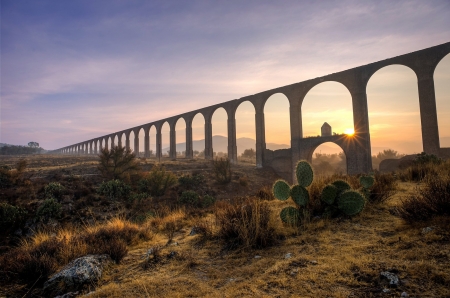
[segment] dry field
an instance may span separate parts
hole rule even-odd
[[[77,229],[105,225],[109,222],[127,222],[124,218],[133,220],[135,212],[145,213],[158,205],[164,211],[139,222],[137,226],[148,233],[150,237],[128,244],[128,253],[119,263],[109,267],[98,283],[86,286],[83,293],[88,297],[400,297],[403,292],[403,297],[450,297],[450,218],[438,217],[425,222],[407,223],[397,216],[396,209],[404,199],[417,193],[423,184],[399,181],[395,194],[385,202],[377,204],[368,204],[363,212],[356,217],[327,219],[316,217],[300,228],[284,226],[278,216],[280,210],[291,203],[274,200],[263,200],[271,209],[270,223],[278,237],[274,245],[259,249],[244,245],[230,248],[225,240],[215,237],[218,227],[216,214],[220,212],[220,202],[209,208],[197,210],[171,203],[164,207],[165,201],[177,196],[176,187],[167,196],[134,206],[103,205],[96,202],[79,205],[80,211],[63,218],[57,227],[51,230],[57,236],[70,230],[72,236]],[[163,160],[165,168],[179,175],[189,173],[202,173],[206,178],[204,188],[211,190],[218,201],[226,201],[236,197],[256,196],[263,186],[270,185],[278,178],[273,172],[255,168],[248,164],[234,165],[232,182],[222,186],[214,182],[210,163],[203,160],[192,161],[188,160],[171,161]],[[32,156],[27,158],[29,162],[27,169],[32,179],[47,181],[72,177],[90,181],[93,186],[102,181],[96,169],[97,157]],[[0,297],[10,297],[28,295],[39,295],[39,291],[17,283],[5,282],[0,284]],[[399,277],[399,286],[393,287],[380,274],[386,270]],[[156,161],[143,158],[140,162],[145,172],[149,170]],[[211,233],[191,235],[193,226],[203,226]],[[18,158],[0,157],[0,164],[14,165]],[[174,224],[171,230],[167,230],[168,222]],[[146,255],[150,248],[157,253]],[[84,217],[80,226],[79,213]],[[39,201],[39,190],[35,199]]]

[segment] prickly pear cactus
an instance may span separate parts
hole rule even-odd
[[[300,219],[301,213],[300,215],[300,211],[296,208],[292,207],[285,207],[280,213],[280,217],[283,222],[292,225],[297,225]]]
[[[344,213],[349,216],[352,216],[357,214],[361,212],[363,209],[365,205],[365,200],[363,196],[359,192],[351,190],[347,190],[341,194],[340,195],[337,200],[338,206],[339,209]]]
[[[362,187],[367,189],[373,186],[375,179],[374,181],[374,177],[370,176],[361,176],[359,180]]]
[[[338,189],[338,193],[342,193],[343,191],[350,190],[351,188],[349,184],[346,181],[342,180],[337,180],[333,182],[332,181],[332,186],[333,185]]]
[[[276,198],[282,201],[283,201],[287,200],[290,196],[290,193],[291,189],[289,185],[286,181],[282,180],[278,180],[274,183],[273,188],[273,193]]]
[[[329,205],[332,205],[334,202],[339,192],[337,187],[336,186],[332,184],[327,184],[323,189],[321,195],[321,200]]]
[[[313,178],[313,171],[311,165],[306,161],[302,160],[297,163],[296,170],[296,174],[297,180],[299,185],[303,187],[307,187],[312,184]]]
[[[294,202],[298,205],[304,207],[308,204],[309,200],[309,192],[303,187],[299,185],[296,185],[292,187],[290,195]]]

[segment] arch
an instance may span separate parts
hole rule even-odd
[[[144,157],[145,155],[145,128],[143,127],[139,127],[138,129],[139,147],[138,145],[139,155],[137,156],[141,157]]]
[[[275,93],[266,100],[264,104],[265,139],[267,149],[274,150],[283,149],[287,149],[291,147],[290,124],[290,115],[289,111],[290,107],[289,99],[282,93]]]
[[[343,174],[347,173],[347,160],[345,151],[343,147],[337,143],[328,141],[322,143],[314,148],[311,153],[311,164],[314,170],[314,174],[320,176],[328,176],[334,174]]]
[[[119,144],[119,139],[118,134],[114,134],[115,135],[112,135],[112,143],[116,148]]]
[[[193,154],[194,158],[200,158],[204,159],[205,157],[205,152],[204,154],[205,146],[205,118],[203,114],[204,113],[199,112],[197,113],[196,113],[192,119],[192,124],[191,122],[192,129],[193,149],[194,153]]]
[[[314,85],[309,89],[301,104],[301,113],[303,137],[321,136],[321,128],[324,123],[328,123],[331,127],[333,132],[338,134],[349,132],[354,129],[353,116],[352,97],[347,87],[342,83],[335,81],[325,81]]]
[[[166,119],[161,126],[161,149],[162,149],[161,153],[162,157],[169,157],[170,151],[170,125],[168,121]]]
[[[436,101],[436,105],[438,120],[440,147],[445,148],[450,147],[450,54],[448,54],[442,59],[441,59],[436,67],[433,75],[434,79]]]
[[[416,80],[417,79],[417,75],[414,69],[409,65],[402,63],[396,62],[392,62],[394,63],[387,63],[389,64],[381,63],[377,63],[373,64],[371,68],[368,68],[366,65],[366,69],[369,69],[369,75],[367,76],[367,80],[365,81],[366,85],[366,89],[367,91],[367,87],[373,76],[378,72],[383,69],[388,68],[392,66],[397,66],[404,67],[408,69],[413,72],[416,76]]]
[[[156,156],[156,146],[157,142],[156,141],[156,137],[157,129],[155,125],[151,125],[149,129],[149,147],[150,153],[149,151],[150,158],[155,158]]]
[[[186,122],[184,118],[180,117],[176,120],[175,125],[175,129],[176,149],[176,157],[178,158],[182,158],[186,157],[186,127]]]
[[[389,65],[378,70],[375,74],[371,76],[366,89],[368,103],[369,125],[371,137],[371,150],[373,155],[377,155],[377,153],[386,149],[392,149],[407,154],[420,153],[423,149],[422,140],[418,90],[416,73],[410,68],[403,65]]]
[[[135,134],[134,130],[131,130],[129,133],[129,147],[131,151],[135,154],[136,154],[134,146]]]
[[[228,115],[226,111],[223,107],[217,107],[214,111],[211,117],[212,131],[213,140],[212,138],[213,157],[221,157],[228,158],[228,126],[227,128]]]
[[[256,136],[255,113],[255,108],[252,102],[247,100],[240,103],[237,108],[235,113],[236,125],[236,141],[238,158],[238,162],[256,164]],[[245,152],[245,155],[242,154]]]
[[[120,137],[120,139],[122,147],[126,148],[126,138],[127,132],[123,132]]]

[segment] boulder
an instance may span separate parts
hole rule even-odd
[[[62,270],[55,274],[46,281],[43,288],[44,292],[53,296],[76,291],[80,289],[85,284],[94,282],[101,278],[104,266],[111,261],[110,257],[107,255],[88,255],[76,259],[64,267]]]

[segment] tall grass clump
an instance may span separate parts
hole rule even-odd
[[[432,177],[445,174],[450,174],[450,161],[445,161],[432,154],[421,153],[417,155],[415,159],[412,161],[411,165],[404,169],[398,172],[398,177],[403,181],[420,182]]]
[[[417,193],[402,201],[401,205],[397,209],[399,216],[408,222],[412,223],[418,221],[423,221],[428,220],[436,216],[450,216],[450,176],[446,175],[444,176],[433,176],[425,181],[425,185],[422,189],[418,189]]]
[[[230,249],[239,247],[246,248],[263,248],[274,244],[277,240],[277,236],[275,224],[271,219],[271,211],[267,202],[251,197],[245,199],[233,202],[220,201],[216,205],[214,212],[217,229],[217,236],[225,242]]]
[[[164,195],[169,188],[173,186],[177,183],[177,178],[171,171],[166,171],[164,167],[156,164],[148,174],[144,176],[145,177],[138,182],[138,187],[140,192],[147,193],[153,196],[160,196]]]
[[[213,167],[213,170],[216,181],[221,184],[225,184],[230,182],[231,180],[232,173],[230,160],[226,158],[215,158],[212,163]]]

